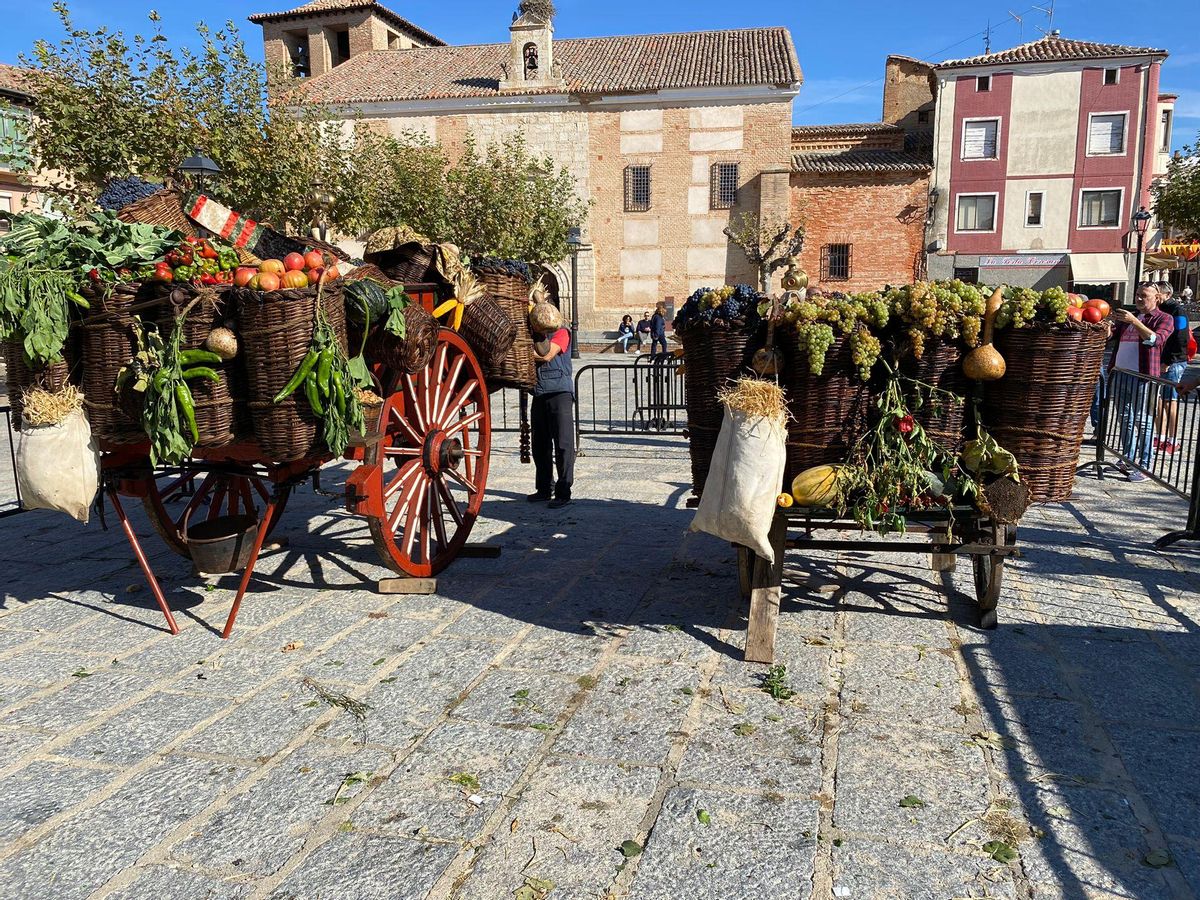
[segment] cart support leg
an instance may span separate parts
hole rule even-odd
[[[773,662],[780,603],[783,563],[786,550],[785,543],[787,527],[784,517],[775,515],[769,536],[774,554],[774,563],[769,563],[761,557],[755,557],[751,576],[750,609],[745,652],[745,660],[769,664]]]
[[[123,530],[133,550],[140,567],[155,599],[166,619],[171,634],[177,635],[179,630],[158,581],[153,572],[136,536],[128,520],[119,498],[119,494],[114,485],[110,485],[108,489],[109,498],[121,524]]]
[[[221,637],[228,639],[230,635],[240,608],[241,603],[250,581],[265,540],[269,525],[275,514],[277,496],[274,492],[266,506],[263,517],[258,529],[255,542]]]
[[[754,554],[750,549],[739,544],[736,548],[739,588],[739,595],[742,601],[749,600],[751,595],[751,579],[754,562]]]

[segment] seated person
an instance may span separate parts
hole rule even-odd
[[[617,342],[621,344],[621,353],[628,353],[628,348],[630,341],[637,340],[640,349],[641,342],[635,329],[631,315],[625,314],[622,319],[618,329],[618,333]]]

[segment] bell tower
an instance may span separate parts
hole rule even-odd
[[[521,92],[566,86],[554,59],[553,34],[552,20],[554,11],[552,4],[541,0],[524,0],[510,27],[510,57],[499,86],[501,92]]]

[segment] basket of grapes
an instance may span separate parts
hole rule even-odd
[[[674,319],[673,327],[683,346],[688,431],[694,492],[698,497],[703,489],[723,417],[723,408],[716,396],[749,362],[750,341],[762,323],[758,307],[763,297],[748,285],[727,286],[715,289],[702,288],[693,293],[684,303]]]
[[[982,415],[989,432],[1017,458],[1022,481],[1028,485],[1033,502],[1060,502],[1070,498],[1085,426],[1099,375],[1107,333],[1106,325],[1082,320],[1073,311],[1082,307],[1083,298],[1056,287],[1043,292],[1022,288],[1005,288],[1004,301],[996,317],[995,347],[1007,362],[1004,377],[986,384]]]
[[[941,444],[953,450],[961,449],[963,442],[965,399],[972,388],[961,366],[962,355],[979,344],[985,303],[983,291],[977,286],[955,280],[947,282],[922,282],[888,289],[884,294],[891,316],[891,336],[906,403],[917,423]]]
[[[791,297],[777,310],[776,333],[786,361],[784,381],[789,415],[786,479],[816,466],[842,462],[866,428],[870,397],[868,383],[882,347],[877,335],[887,325],[889,309],[878,294]]]

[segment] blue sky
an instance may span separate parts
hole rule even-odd
[[[907,0],[803,3],[763,0],[753,3],[608,0],[601,3],[560,0],[555,34],[566,37],[783,25],[792,31],[806,82],[794,106],[794,120],[801,124],[870,121],[880,118],[883,63],[889,52],[935,60],[980,54],[989,17],[993,28],[993,50],[1039,37],[1048,17],[1034,6],[1048,7],[1048,0],[927,4]],[[1142,0],[1060,0],[1055,5],[1054,26],[1071,38],[1168,49],[1171,54],[1164,67],[1163,89],[1179,94],[1175,145],[1193,142],[1200,127],[1200,40],[1181,12],[1172,13],[1170,5]],[[235,19],[253,54],[262,55],[258,28],[244,20],[250,13],[288,9],[304,0],[209,0],[199,3],[176,0],[101,2],[82,0],[71,5],[78,23],[92,28],[102,23],[131,32],[145,29],[147,12],[157,9],[171,39],[190,40],[199,17],[213,25]],[[475,0],[386,0],[385,5],[452,44],[507,41],[507,26],[516,3]],[[48,0],[0,0],[0,61],[12,62],[39,37],[60,33]],[[1024,18],[1020,25],[1008,16],[1011,10]]]

